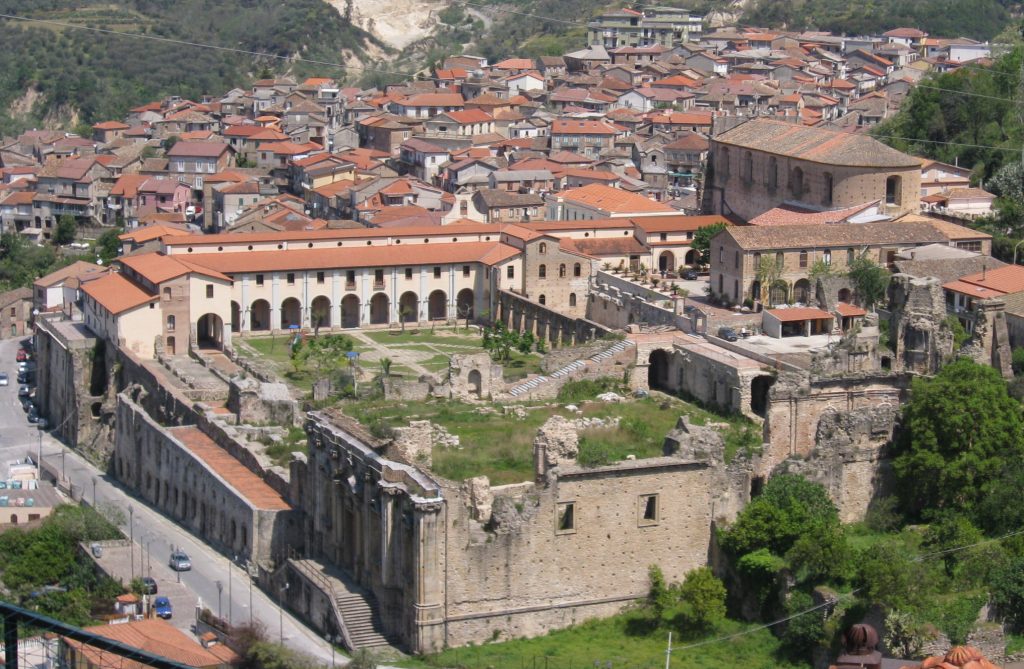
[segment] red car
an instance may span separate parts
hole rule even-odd
[[[28,356],[26,351],[24,349],[20,349],[17,351],[16,360],[17,362],[21,362],[26,361]]]

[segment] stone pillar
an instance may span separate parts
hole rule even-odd
[[[243,275],[241,282],[241,291],[239,307],[239,332],[247,332],[251,331],[251,319],[249,289],[249,275]]]
[[[360,297],[360,308],[359,321],[361,326],[368,324],[370,319],[370,283],[372,279],[371,269],[363,268],[357,272],[357,287]]]
[[[393,538],[393,530],[396,514],[396,507],[400,502],[397,488],[381,488],[381,508],[380,512],[381,522],[381,572],[380,576],[382,585],[388,588],[392,583],[393,562],[396,551],[392,550]]]
[[[435,502],[417,504],[414,510],[414,581],[415,585],[414,626],[411,648],[418,653],[436,652],[445,646],[444,623],[444,606],[445,586],[443,563],[444,559],[441,548],[445,524],[443,520],[444,504],[439,500]]]
[[[384,291],[389,294],[389,323],[397,323],[399,320],[399,311],[397,287],[398,268],[393,266],[390,270],[390,291],[386,290]]]
[[[280,280],[279,273],[274,272],[271,279],[270,319],[271,319],[270,327],[272,331],[281,329],[281,311],[279,282]]]
[[[311,302],[309,292],[309,272],[302,272],[302,295],[301,302],[300,323],[303,328],[312,328]]]
[[[457,309],[456,272],[456,265],[448,265],[448,274],[447,309],[447,320],[450,322],[456,322],[458,317]]]
[[[332,330],[341,328],[342,324],[342,304],[343,292],[341,288],[342,274],[342,270],[335,269],[331,274],[331,308],[330,321],[332,326]]]

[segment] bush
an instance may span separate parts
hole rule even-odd
[[[794,661],[806,660],[814,649],[827,643],[825,624],[826,608],[822,608],[793,618],[787,622],[781,637],[782,645],[781,651]],[[801,591],[794,591],[790,596],[786,606],[787,617],[806,611],[814,606],[813,599],[808,593]]]
[[[1024,347],[1018,347],[1013,349],[1012,354],[1012,361],[1011,363],[1014,374],[1018,376],[1024,375]]]
[[[877,533],[887,533],[895,531],[902,525],[903,519],[898,510],[899,500],[893,496],[872,499],[865,515],[864,523],[867,528]]]
[[[990,589],[993,604],[997,607],[998,613],[1014,631],[1019,632],[1024,630],[1024,558],[1016,558],[994,573]]]
[[[567,382],[559,391],[557,398],[559,402],[568,403],[574,403],[595,398],[596,396],[605,392],[617,390],[618,384],[615,379],[608,377],[595,380],[587,379]]]
[[[682,608],[677,619],[682,630],[703,633],[713,631],[725,618],[726,608],[725,604],[726,590],[722,582],[714,576],[710,568],[702,567],[688,573],[679,590],[679,597]]]

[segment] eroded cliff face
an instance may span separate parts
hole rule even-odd
[[[437,12],[448,5],[442,0],[328,0],[328,2],[344,15],[348,14],[352,23],[372,34],[390,47],[400,50],[413,43],[434,34],[437,24]]]

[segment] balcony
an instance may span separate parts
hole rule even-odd
[[[381,281],[374,280],[373,285],[373,289],[376,290],[384,290],[385,288],[385,283],[382,279]]]

